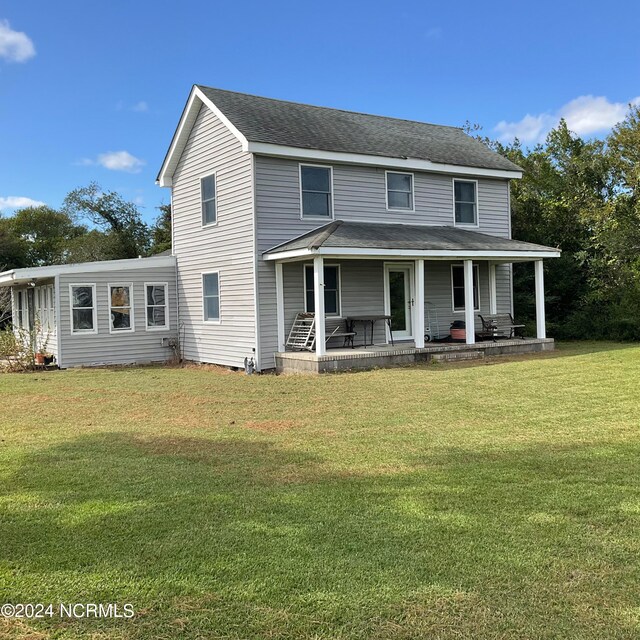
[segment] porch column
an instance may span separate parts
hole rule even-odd
[[[425,325],[424,308],[425,306],[424,259],[419,259],[415,261],[415,314],[415,344],[416,348],[424,348],[424,333]]]
[[[496,264],[492,262],[488,262],[489,276],[489,285],[490,307],[489,311],[491,315],[497,314],[497,294],[496,271]]]
[[[535,292],[536,314],[537,338],[542,339],[546,338],[545,315],[544,282],[543,263],[542,259],[534,262],[535,268]]]
[[[322,255],[314,257],[314,304],[315,308],[316,356],[322,356],[326,354],[325,339],[325,315],[324,292],[324,263]]]
[[[276,303],[277,328],[278,352],[285,352],[285,336],[284,313],[284,298],[283,275],[283,265],[280,261],[275,264]]]
[[[474,313],[473,278],[473,260],[464,260],[464,280],[465,302],[465,318],[466,340],[466,344],[472,345],[475,344],[475,326]]]

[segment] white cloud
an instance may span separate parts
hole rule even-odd
[[[75,164],[82,166],[93,166],[98,165],[110,170],[117,171],[121,171],[131,173],[139,173],[146,162],[134,156],[125,150],[99,154],[95,160],[84,158]]]
[[[4,58],[11,62],[24,62],[36,55],[35,47],[31,40],[25,33],[12,30],[7,20],[0,20],[0,58]]]
[[[0,197],[0,210],[5,209],[16,209],[28,207],[36,207],[45,205],[44,202],[21,196],[8,196],[4,197]]]
[[[536,115],[528,114],[519,121],[514,122],[500,121],[494,129],[501,141],[507,142],[517,138],[525,143],[534,143],[543,142],[551,129],[556,126],[561,118],[565,119],[570,130],[579,135],[583,136],[605,131],[611,128],[624,119],[628,111],[628,103],[609,102],[605,96],[586,95],[574,99],[564,105],[554,113],[544,113]],[[628,101],[633,104],[640,104],[640,96]]]
[[[143,100],[139,101],[134,104],[128,105],[123,100],[119,100],[114,107],[118,111],[125,111],[123,110],[131,111],[139,113],[148,112],[149,110],[149,106],[147,102]]]

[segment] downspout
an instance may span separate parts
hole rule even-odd
[[[255,344],[254,353],[254,367],[257,372],[261,372],[260,328],[259,288],[258,286],[259,262],[257,231],[258,224],[257,219],[257,205],[256,182],[255,178],[256,174],[256,159],[255,154],[251,153],[251,179],[252,201],[253,241],[253,278],[254,300],[254,340]]]
[[[56,325],[57,358],[57,363],[59,368],[63,368],[62,349],[62,338],[61,315],[60,284],[60,277],[57,273],[54,277],[54,297]]]

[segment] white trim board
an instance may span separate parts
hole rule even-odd
[[[436,163],[426,160],[414,158],[403,158],[311,149],[305,149],[280,145],[269,143],[249,142],[246,150],[254,154],[278,157],[293,158],[304,162],[306,160],[318,162],[365,165],[383,167],[408,171],[414,170],[432,173],[441,173],[470,176],[512,179],[522,177],[522,171],[489,169],[477,167]]]
[[[176,267],[176,256],[166,256],[153,256],[145,258],[138,258],[118,260],[78,263],[63,265],[55,265],[11,270],[0,274],[0,285],[6,285],[19,284],[23,281],[28,281],[46,278],[51,278],[60,275],[83,273],[108,272],[123,270],[162,267]]]
[[[175,131],[166,155],[157,177],[156,182],[162,187],[168,187],[172,186],[173,173],[176,168],[200,109],[204,105],[212,111],[235,137],[241,142],[244,151],[248,151],[248,142],[245,137],[204,93],[200,88],[194,85],[184,108],[178,125]]]
[[[308,249],[301,249],[289,251],[275,252],[263,256],[264,260],[269,261],[300,259],[313,256],[321,255],[327,258],[423,258],[451,260],[470,259],[494,259],[508,261],[530,261],[539,259],[560,257],[560,251],[465,251],[456,252],[449,250],[384,249],[370,248],[372,249],[326,247],[322,247],[316,250]]]

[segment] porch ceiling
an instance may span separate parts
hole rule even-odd
[[[509,261],[526,261],[560,256],[560,249],[495,236],[457,227],[354,222],[337,220],[270,249],[262,254],[265,260],[282,260],[303,259],[315,255],[350,258],[391,257],[407,257],[441,259],[460,259],[467,258]]]

